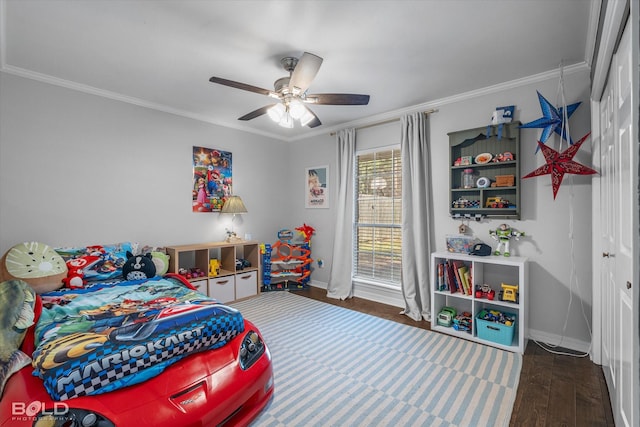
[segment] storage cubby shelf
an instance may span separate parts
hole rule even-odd
[[[432,316],[431,329],[440,332],[514,352],[524,354],[527,342],[526,336],[528,313],[527,307],[528,301],[528,261],[526,257],[482,256],[474,256],[465,254],[448,252],[434,252],[431,256],[431,310]],[[493,310],[516,315],[516,321],[512,331],[513,335],[511,342],[507,344],[480,337],[476,318],[482,310]],[[465,264],[471,273],[471,295],[458,292],[453,293],[449,290],[438,290],[438,265],[455,261]],[[438,324],[438,315],[443,307],[452,307],[459,313],[466,311],[471,313],[473,321],[471,331],[467,332]],[[518,285],[518,302],[504,301],[499,300],[499,294],[502,283],[513,285]],[[485,297],[475,297],[476,286],[487,285],[495,292],[495,298],[491,300]]]
[[[203,277],[188,279],[199,291],[224,303],[259,295],[260,287],[259,288],[261,268],[260,243],[255,241],[241,241],[239,242],[216,242],[171,246],[166,248],[167,252],[170,257],[169,264],[169,272],[178,273],[180,268],[190,269],[196,268],[207,274]],[[210,276],[210,259],[218,259],[220,268],[215,276]],[[235,260],[239,258],[245,259],[250,263],[250,267],[238,268]]]

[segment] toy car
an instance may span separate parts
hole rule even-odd
[[[476,285],[475,296],[477,298],[486,298],[490,300],[494,300],[495,298],[495,290],[491,289],[490,285],[484,284],[482,285]]]
[[[510,301],[518,304],[519,300],[518,285],[511,285],[503,283],[501,285],[502,289],[499,296],[500,300],[505,301]]]
[[[441,326],[451,327],[453,320],[457,313],[455,309],[451,307],[443,307],[439,313],[437,317],[437,324]]]
[[[488,197],[486,201],[485,207],[488,208],[508,208],[510,204],[511,203],[507,200],[503,199],[500,197]]]
[[[470,312],[463,312],[463,313],[456,315],[453,320],[453,329],[460,331],[471,332],[472,324],[472,316]]]
[[[246,268],[251,267],[251,263],[248,260],[244,259],[236,259],[235,262],[235,266],[236,270],[242,270]]]

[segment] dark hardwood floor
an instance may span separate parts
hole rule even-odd
[[[535,342],[530,340],[525,351],[518,389],[510,424],[512,426],[561,426],[565,427],[602,426],[614,426],[613,418],[607,388],[601,367],[591,362],[588,357],[577,357],[552,354],[539,347]],[[327,298],[325,289],[311,287],[304,290],[296,290],[295,293],[306,297],[424,329],[430,330],[429,322],[417,322],[399,313],[401,309],[394,306],[382,304],[359,298],[352,298],[344,301]]]

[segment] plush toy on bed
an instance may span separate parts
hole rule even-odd
[[[123,276],[126,280],[136,280],[152,278],[156,275],[156,267],[152,259],[152,254],[140,255],[134,255],[127,251],[127,260],[122,268]]]
[[[31,363],[30,357],[19,350],[27,330],[34,322],[34,316],[35,292],[31,286],[22,280],[9,280],[0,283],[0,396],[9,377],[23,367]]]
[[[54,249],[43,243],[37,242],[25,242],[16,245],[9,249],[0,260],[0,281],[19,279],[26,281],[38,294],[60,289],[63,285],[63,280],[67,275],[67,266],[64,260]]]

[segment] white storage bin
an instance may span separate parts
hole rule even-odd
[[[209,278],[209,289],[208,295],[213,298],[217,299],[219,302],[224,303],[230,302],[235,300],[235,276],[221,276],[223,277]]]
[[[257,271],[249,271],[245,272],[240,272],[235,275],[236,299],[240,299],[258,295],[257,294]]]
[[[198,292],[199,292],[205,295],[208,295],[208,281],[206,280],[199,280],[195,281],[190,281],[190,284],[196,288]]]

